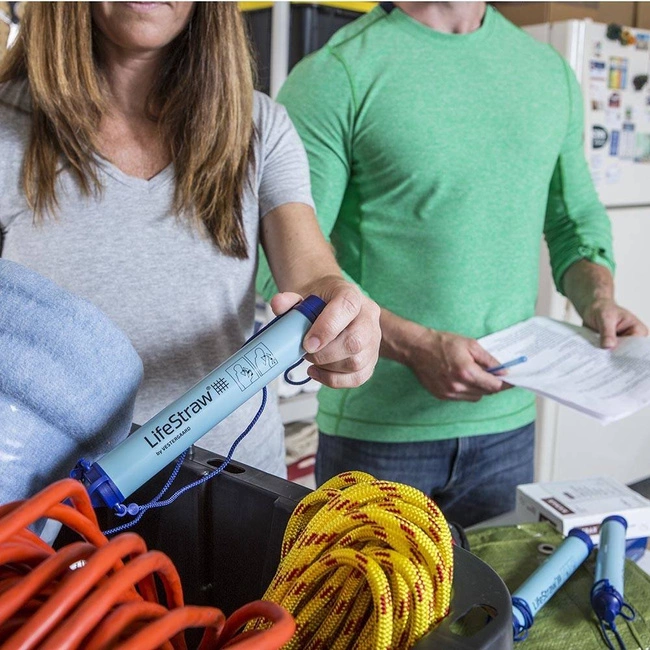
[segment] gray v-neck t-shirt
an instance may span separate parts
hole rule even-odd
[[[4,238],[2,256],[35,270],[66,289],[94,303],[126,333],[144,363],[144,379],[137,396],[133,421],[141,424],[167,406],[237,350],[252,333],[255,308],[255,279],[260,220],[270,211],[284,203],[299,202],[312,206],[307,155],[284,109],[259,92],[254,95],[254,119],[258,135],[255,140],[255,170],[243,196],[243,221],[251,257],[241,260],[222,255],[209,238],[173,211],[174,171],[171,165],[149,181],[128,176],[107,161],[97,161],[103,190],[100,196],[83,197],[73,176],[64,168],[57,183],[58,213],[36,226],[20,186],[21,167],[30,130],[30,101],[26,82],[0,85],[0,224]],[[283,431],[275,397],[271,395],[261,419],[240,445],[233,458],[280,476],[285,475]],[[222,455],[253,418],[262,398],[255,396],[201,439],[197,444]]]

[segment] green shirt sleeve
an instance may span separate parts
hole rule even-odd
[[[596,193],[584,155],[583,140],[583,107],[580,87],[572,71],[567,64],[563,61],[569,91],[570,109],[568,128],[551,180],[546,212],[544,231],[549,250],[554,281],[558,291],[563,292],[562,282],[564,274],[570,266],[582,258],[607,267],[613,274],[615,266],[612,245],[611,227],[607,214]]]
[[[294,67],[278,95],[277,101],[285,106],[302,140],[307,152],[310,166],[312,193],[320,226],[328,241],[337,218],[349,179],[352,156],[351,147],[355,110],[355,105],[351,83],[347,69],[343,62],[326,46],[303,60]],[[277,290],[266,259],[261,251],[256,285],[258,291],[267,301]],[[344,272],[346,279],[351,280]]]

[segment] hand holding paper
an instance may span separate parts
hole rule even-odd
[[[531,390],[536,393],[550,398],[598,419],[605,424],[623,418],[650,404],[650,339],[643,337],[622,337],[615,349],[600,349],[599,335],[592,330],[542,317],[535,317],[480,339],[480,344],[495,357],[503,361],[526,355],[527,362],[510,368],[504,380],[510,384]]]

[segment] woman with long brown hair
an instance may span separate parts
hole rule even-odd
[[[314,217],[306,155],[284,109],[254,90],[248,44],[236,3],[27,3],[19,37],[0,67],[0,223],[4,236],[3,256],[25,265],[99,306],[128,335],[144,362],[145,376],[136,404],[135,420],[141,423],[163,408],[241,346],[253,329],[258,241],[264,247],[280,291],[271,304],[277,314],[286,310],[303,295],[317,293],[329,303],[304,340],[313,378],[332,387],[352,387],[368,379],[377,359],[379,340],[378,307],[344,279]],[[282,429],[277,407],[272,403],[240,448],[239,459],[276,474],[284,473]],[[252,417],[258,405],[249,402],[199,441],[200,446],[223,453]]]

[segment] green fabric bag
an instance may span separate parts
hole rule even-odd
[[[590,592],[593,582],[596,553],[596,549],[587,560],[536,615],[534,623],[526,639],[514,645],[522,650],[600,650],[608,648],[590,604]],[[481,529],[467,532],[471,551],[495,570],[512,594],[549,555],[540,550],[541,545],[557,546],[564,538],[549,524],[544,522],[510,527],[497,527]],[[639,649],[650,650],[650,577],[634,563],[628,560],[625,569],[625,600],[637,612],[634,622],[627,622],[620,615],[615,622],[627,650]],[[610,631],[609,637],[614,648],[619,647]]]

